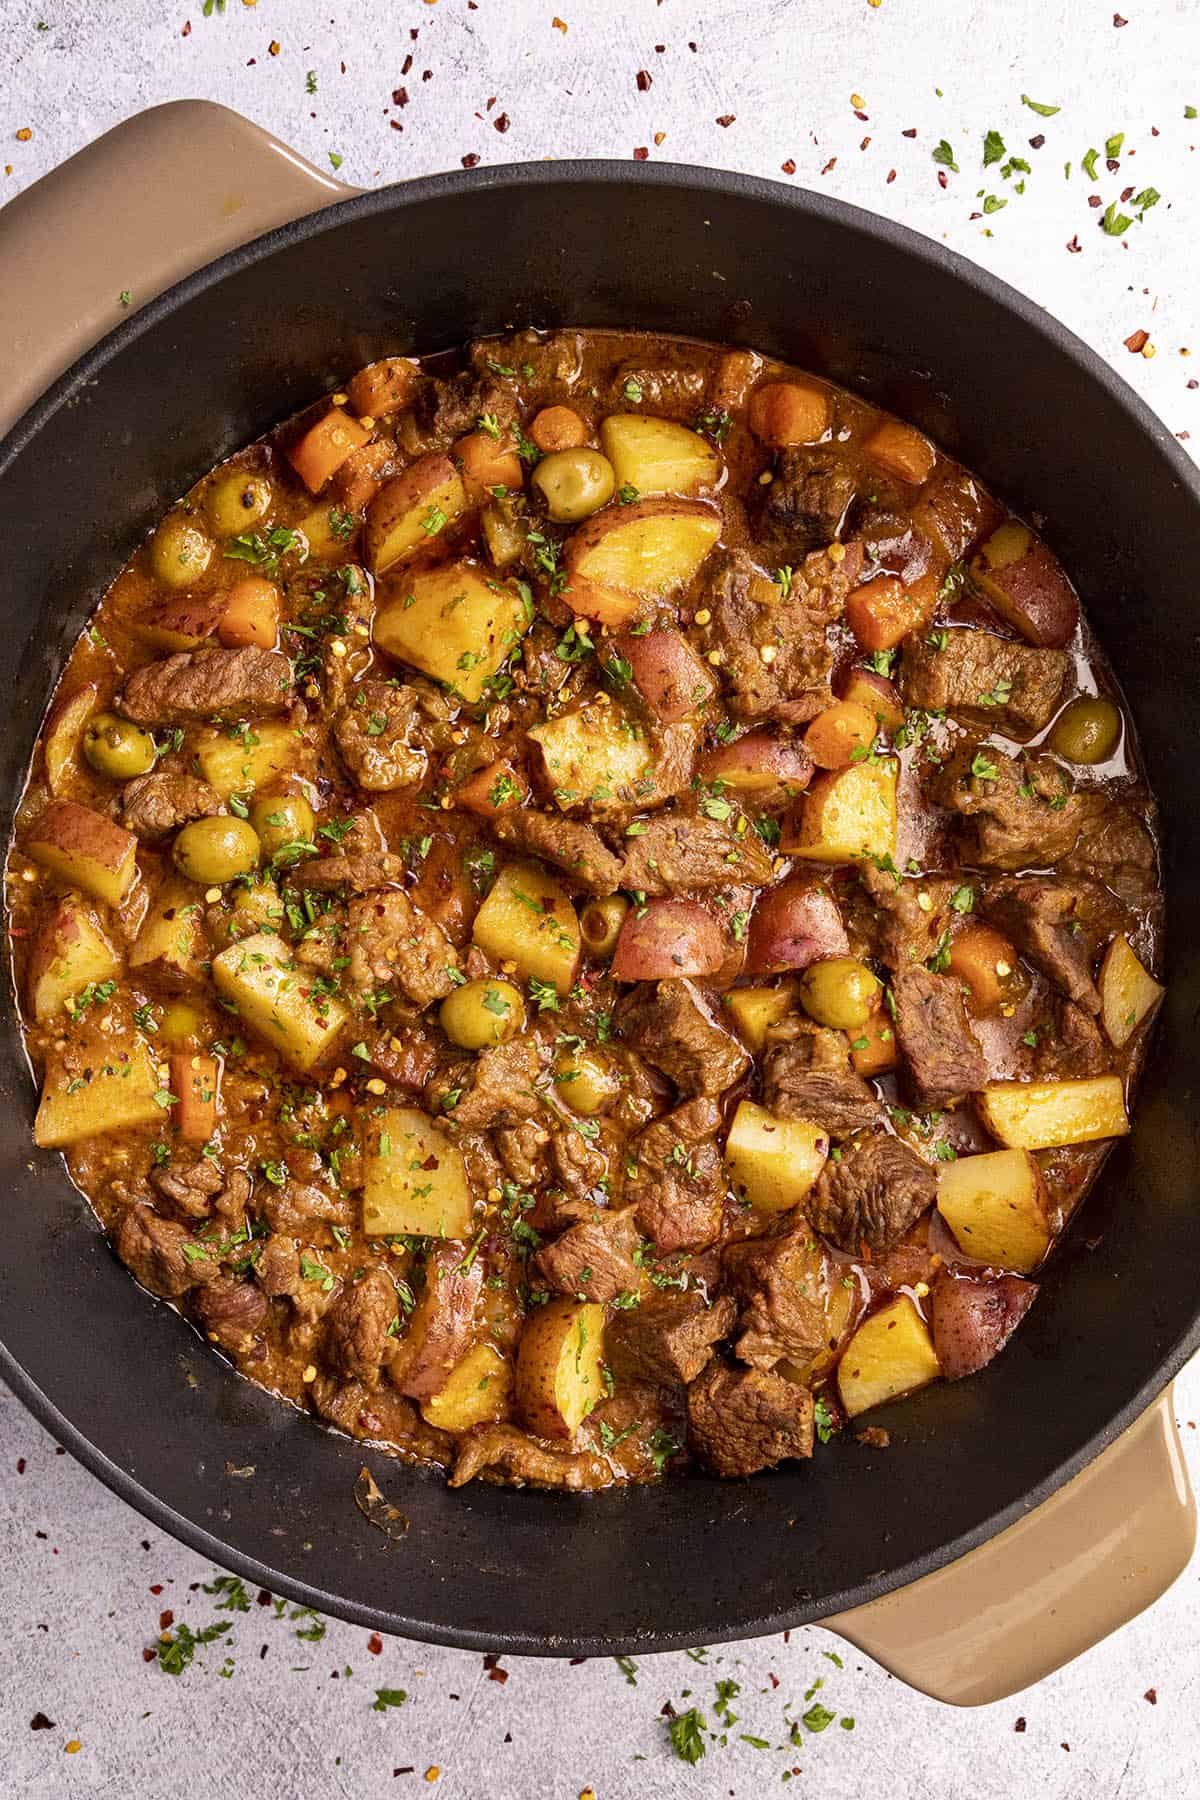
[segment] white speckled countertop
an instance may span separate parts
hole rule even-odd
[[[881,0],[610,0],[223,0],[117,0],[2,0],[0,204],[117,121],[160,100],[199,95],[238,109],[340,176],[365,187],[460,164],[582,155],[654,157],[735,168],[819,188],[938,236],[1031,294],[1113,362],[1183,441],[1199,433],[1200,188],[1194,159],[1200,123],[1200,19],[1193,0],[1124,0],[1126,19],[1101,0]],[[33,1796],[330,1795],[366,1800],[431,1788],[456,1800],[507,1800],[761,1795],[789,1780],[820,1796],[990,1800],[1036,1792],[1045,1800],[1174,1800],[1200,1793],[1200,1631],[1195,1564],[1154,1609],[1079,1662],[1015,1699],[964,1714],[917,1696],[818,1628],[707,1652],[647,1658],[626,1672],[612,1662],[507,1661],[489,1671],[477,1655],[376,1639],[354,1627],[297,1616],[252,1593],[204,1591],[220,1573],[150,1527],[62,1453],[9,1395],[0,1390],[0,1694],[0,1792]],[[662,1706],[697,1706],[716,1729],[716,1682],[740,1684],[727,1703],[737,1720],[693,1768],[671,1754]],[[226,1625],[174,1679],[152,1653],[165,1613],[194,1630]],[[1196,1480],[1200,1377],[1194,1368],[1175,1387],[1184,1444]],[[1162,198],[1115,236],[1098,228],[1110,203],[1153,189]],[[784,1722],[816,1702],[834,1717],[793,1748]],[[1007,154],[983,165],[986,131],[1002,136]],[[1118,168],[1105,168],[1106,141],[1123,131]],[[958,172],[931,158],[943,138]],[[1139,331],[1150,335],[1141,355],[1124,346]],[[1096,147],[1094,186],[1080,163]],[[1021,95],[1061,110],[1041,117]],[[378,1689],[408,1696],[381,1706]]]

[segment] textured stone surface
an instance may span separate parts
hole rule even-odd
[[[949,6],[945,0],[743,0],[647,0],[603,6],[583,0],[261,0],[204,16],[201,0],[5,0],[0,116],[0,201],[142,105],[195,94],[241,109],[326,168],[332,151],[345,178],[366,186],[449,167],[471,154],[485,161],[633,154],[736,168],[805,184],[912,224],[1000,273],[1069,323],[1147,397],[1171,432],[1200,431],[1192,370],[1200,367],[1195,295],[1200,286],[1196,145],[1200,35],[1192,0],[1141,0],[1119,26],[1109,5],[1040,0]],[[711,1651],[702,1664],[682,1654],[640,1660],[633,1686],[613,1662],[510,1661],[508,1682],[492,1681],[478,1656],[388,1640],[376,1653],[361,1629],[288,1616],[250,1598],[250,1613],[218,1609],[217,1572],[151,1528],[55,1448],[12,1398],[0,1393],[1,1792],[37,1796],[239,1797],[257,1793],[369,1797],[423,1791],[426,1770],[441,1770],[433,1790],[459,1800],[572,1800],[590,1785],[598,1798],[760,1795],[796,1766],[802,1793],[907,1799],[1171,1800],[1200,1792],[1200,1636],[1195,1565],[1153,1612],[1028,1694],[972,1713],[951,1713],[912,1693],[820,1629]],[[729,1740],[692,1769],[672,1756],[660,1708],[698,1706],[714,1729],[716,1681],[740,1682]],[[232,1627],[175,1680],[142,1659],[167,1609],[195,1630],[226,1619]],[[1102,235],[1088,192],[1109,205],[1126,187],[1159,189],[1161,202],[1119,238]],[[989,127],[1032,166],[1023,196],[980,156]],[[834,1722],[793,1751],[785,1734],[816,1680]],[[1190,1372],[1176,1390],[1194,1476],[1200,1379]],[[941,188],[931,150],[945,136],[960,168]],[[1104,140],[1125,131],[1121,169],[1104,169]],[[374,1711],[376,1688],[406,1690],[402,1707]],[[1149,331],[1154,358],[1128,353],[1125,338]],[[1062,111],[1044,119],[1020,104],[1022,91]],[[1091,145],[1100,152],[1094,189],[1079,168]],[[1009,204],[972,221],[988,192]]]

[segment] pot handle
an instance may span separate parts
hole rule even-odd
[[[971,1706],[995,1702],[1028,1686],[1080,1655],[1144,1610],[1171,1585],[1189,1561],[1196,1537],[1195,1507],[1174,1419],[1171,1388],[1078,1476],[1019,1522],[952,1564],[872,1603],[823,1622],[913,1688],[952,1705]]]
[[[264,232],[358,192],[315,168],[258,126],[222,106],[189,99],[160,105],[119,124],[0,209],[0,342],[10,346],[0,366],[0,435],[6,432],[57,376],[133,310],[213,259]]]

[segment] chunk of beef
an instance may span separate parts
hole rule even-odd
[[[982,1369],[1004,1348],[1037,1295],[1037,1285],[1011,1274],[982,1279],[959,1275],[943,1269],[934,1287],[932,1300],[934,1345],[943,1376],[949,1380],[959,1380]]]
[[[255,1265],[254,1272],[261,1288],[269,1298],[294,1296],[300,1289],[302,1278],[300,1272],[300,1243],[298,1239],[274,1233],[265,1243]]]
[[[613,1212],[597,1209],[593,1218],[572,1226],[535,1256],[534,1267],[540,1282],[556,1292],[602,1303],[611,1302],[618,1294],[637,1291],[641,1274],[633,1258],[640,1241],[633,1208]]]
[[[1022,740],[1047,726],[1057,708],[1073,664],[1066,651],[1029,646],[979,629],[962,628],[932,635],[913,633],[904,642],[900,681],[905,704],[932,712],[948,711]]]
[[[964,855],[971,863],[1009,870],[1048,866],[1060,861],[1075,846],[1086,812],[1083,797],[1075,793],[1066,770],[1049,755],[1025,755],[1019,763],[994,747],[969,744],[956,749],[931,785],[931,798],[970,821],[960,840]]]
[[[813,1255],[814,1241],[807,1221],[775,1234],[738,1241],[725,1247],[722,1260],[726,1276],[740,1303],[735,1351],[740,1360],[760,1369],[771,1369],[784,1358],[804,1366],[827,1345],[826,1315],[819,1283],[820,1258]]]
[[[742,1045],[714,1023],[692,984],[681,979],[670,979],[654,983],[640,983],[619,1002],[613,1018],[616,1035],[671,1079],[682,1094],[718,1094],[745,1075],[752,1060]]]
[[[520,1188],[529,1190],[542,1180],[550,1134],[544,1126],[530,1120],[498,1131],[495,1137],[496,1149],[505,1172]]]
[[[836,1138],[845,1138],[873,1126],[879,1115],[879,1102],[872,1087],[850,1067],[848,1041],[843,1033],[810,1027],[798,1020],[785,1031],[781,1028],[770,1034],[763,1061],[764,1103],[769,1110],[784,1117],[808,1119]]]
[[[875,927],[878,955],[893,970],[932,959],[952,916],[950,898],[961,884],[952,877],[902,877],[864,862],[859,868],[860,877],[876,907]]]
[[[1095,882],[1029,876],[1023,879],[1004,879],[989,884],[981,906],[986,915],[1054,985],[1091,1015],[1100,1013],[1100,998],[1092,973],[1100,937],[1114,924],[1114,903]]]
[[[895,1137],[879,1133],[844,1155],[839,1163],[827,1162],[805,1205],[812,1227],[849,1254],[862,1255],[864,1247],[876,1256],[891,1250],[937,1199],[937,1181],[934,1172],[914,1151]]]
[[[608,379],[609,406],[619,409],[635,405],[647,412],[671,417],[677,420],[691,420],[703,404],[708,372],[697,360],[697,352],[685,345],[673,346],[664,343],[656,345],[651,357],[637,355],[621,360]]]
[[[605,1184],[612,1189],[610,1151],[617,1148],[611,1129],[602,1124],[597,1139],[588,1139],[572,1126],[565,1126],[550,1133],[549,1157],[553,1176],[572,1199],[587,1201]]]
[[[630,1143],[626,1193],[637,1209],[638,1223],[663,1255],[686,1249],[701,1249],[716,1241],[720,1233],[726,1184],[722,1158],[713,1137],[721,1122],[720,1108],[710,1099],[697,1098],[644,1128]]]
[[[441,1390],[454,1367],[471,1346],[475,1335],[475,1317],[484,1286],[484,1265],[481,1257],[468,1257],[462,1244],[442,1244],[426,1259],[424,1292],[405,1329],[391,1377],[399,1392],[419,1401]]]
[[[772,1370],[731,1368],[714,1360],[688,1389],[688,1431],[690,1445],[699,1458],[719,1475],[726,1477],[747,1476],[791,1458],[806,1458],[812,1455],[814,1403],[811,1391]]]
[[[413,688],[379,680],[366,680],[348,691],[346,704],[336,713],[332,728],[340,754],[354,782],[367,791],[390,791],[420,782],[427,769],[427,753],[416,732],[419,711],[419,697]]]
[[[222,1275],[197,1290],[194,1307],[198,1322],[207,1337],[225,1350],[235,1354],[247,1350],[266,1319],[269,1304],[261,1288],[248,1281]]]
[[[215,1279],[220,1272],[220,1265],[202,1243],[182,1224],[162,1218],[145,1204],[135,1204],[124,1215],[116,1232],[115,1243],[117,1253],[139,1282],[151,1292],[166,1298],[177,1298],[192,1288]]]
[[[1053,1023],[1039,1034],[1032,1060],[1034,1071],[1039,1079],[1077,1079],[1096,1076],[1110,1071],[1113,1065],[1112,1048],[1093,1015],[1074,1001],[1062,997],[1053,1010]]]
[[[1080,833],[1075,845],[1060,866],[1064,873],[1089,877],[1104,882],[1134,902],[1145,897],[1154,880],[1158,858],[1148,822],[1153,815],[1151,802],[1143,802],[1146,817],[1140,817],[1133,807],[1098,792],[1080,795],[1082,811]]]
[[[628,839],[621,887],[655,897],[739,885],[750,887],[766,886],[772,879],[772,858],[754,831],[736,835],[728,822],[676,813],[646,822],[640,834]]]
[[[548,398],[566,399],[583,374],[585,341],[581,333],[569,329],[541,332],[529,327],[500,337],[482,338],[471,343],[468,353],[471,365],[481,377],[493,374],[497,368],[509,371],[509,379],[520,378],[542,405]]]
[[[840,456],[832,445],[787,448],[779,454],[771,482],[759,489],[760,502],[756,523],[760,538],[782,562],[798,562],[807,552],[836,540],[856,496],[858,478],[854,467]]]
[[[298,1235],[308,1235],[315,1223],[345,1227],[353,1223],[353,1206],[348,1196],[325,1189],[310,1179],[288,1177],[280,1187],[268,1182],[260,1183],[255,1193],[255,1207],[273,1231]],[[301,1161],[301,1153],[293,1150],[288,1153],[288,1163]]]
[[[569,682],[574,690],[582,684],[582,665],[565,662],[557,653],[557,645],[561,638],[562,631],[538,620],[527,632],[522,641],[520,662],[513,668],[516,687],[546,703],[561,692]]]
[[[141,725],[168,724],[215,720],[243,720],[286,711],[292,705],[290,660],[277,651],[248,647],[237,649],[212,649],[175,654],[130,674],[114,704],[123,715]]]
[[[379,888],[399,884],[404,876],[405,866],[402,858],[386,850],[364,853],[327,855],[299,865],[289,872],[289,881],[296,887],[330,893],[342,891],[358,894],[368,894]]]
[[[539,1072],[538,1050],[535,1041],[523,1036],[481,1051],[476,1057],[459,1062],[438,1073],[428,1086],[431,1110],[465,1130],[506,1128],[536,1115],[541,1105],[534,1086]]]
[[[832,701],[829,680],[833,662],[825,625],[840,613],[862,557],[845,553],[840,561],[831,561],[826,553],[815,553],[792,571],[786,598],[780,585],[767,577],[744,551],[720,552],[710,560],[700,604],[712,614],[703,639],[706,651],[719,650],[721,676],[728,689],[730,709],[742,719],[776,718],[797,724],[813,716]]]
[[[547,1448],[510,1424],[493,1424],[477,1427],[460,1437],[448,1485],[459,1488],[483,1472],[493,1472],[521,1485],[572,1491],[597,1490],[611,1485],[613,1474],[604,1458],[592,1452]]]
[[[122,823],[140,839],[153,842],[161,839],[192,820],[217,814],[222,804],[220,795],[205,781],[188,774],[160,772],[148,774],[126,784],[121,795]]]
[[[203,1221],[211,1217],[216,1197],[224,1187],[224,1176],[211,1160],[201,1157],[194,1165],[184,1167],[171,1164],[151,1170],[150,1183],[181,1217],[187,1220]]]
[[[968,1021],[962,987],[956,979],[932,973],[921,964],[898,970],[893,977],[894,1022],[897,1041],[917,1103],[923,1106],[942,1106],[956,1097],[982,1089],[988,1081],[988,1067]]]
[[[358,996],[380,988],[394,995],[397,987],[414,1006],[423,1008],[452,991],[451,971],[457,968],[457,954],[437,924],[422,913],[401,889],[389,889],[350,901],[347,911],[346,947],[349,954],[350,987]]]
[[[719,1295],[709,1304],[696,1289],[683,1293],[656,1293],[636,1307],[618,1312],[605,1330],[606,1358],[618,1378],[642,1380],[663,1386],[685,1386],[694,1380],[711,1359],[714,1345],[732,1330],[737,1309],[730,1295]]]
[[[516,420],[518,412],[516,392],[511,382],[493,378],[494,372],[485,372],[481,378],[468,370],[450,379],[431,378],[418,387],[410,415],[398,422],[397,439],[407,454],[432,450],[447,450],[454,440],[476,429],[479,418],[487,414],[504,428]]]
[[[327,1309],[323,1345],[324,1359],[334,1371],[345,1377],[373,1384],[378,1378],[385,1358],[394,1346],[389,1330],[399,1311],[397,1292],[392,1279],[381,1269],[372,1269],[359,1280],[344,1287]]]
[[[395,1086],[422,1089],[436,1063],[438,1052],[434,1042],[414,1018],[396,1019],[393,1029],[364,1029],[362,1038],[370,1064],[390,1083]]]
[[[611,895],[622,883],[622,860],[610,851],[593,828],[579,821],[536,811],[515,810],[497,816],[491,823],[493,835],[507,845],[536,856],[561,868],[590,894]]]

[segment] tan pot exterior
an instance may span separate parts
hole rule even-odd
[[[179,101],[150,110],[115,128],[0,210],[0,343],[8,347],[0,376],[0,435],[82,354],[135,309],[187,275],[262,233],[355,193],[237,114],[209,102]],[[1196,1538],[1195,1510],[1167,1390],[1123,1436],[1044,1504],[975,1551],[898,1591],[824,1623],[911,1686],[950,1704],[977,1705],[1004,1698],[1070,1661],[1151,1605],[1186,1567]]]

